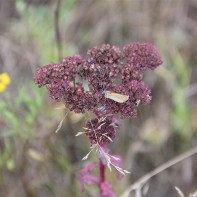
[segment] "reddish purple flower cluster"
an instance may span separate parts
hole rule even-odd
[[[114,46],[111,47],[109,44],[104,44],[100,47],[95,47],[92,49],[87,51],[88,58],[83,58],[79,55],[65,57],[59,64],[50,63],[51,64],[38,68],[33,81],[40,87],[46,85],[51,98],[59,102],[59,101],[63,100],[70,110],[79,113],[84,113],[86,110],[91,111],[96,114],[98,118],[104,115],[113,115],[119,113],[121,114],[121,118],[135,118],[137,115],[137,108],[139,104],[148,104],[151,99],[150,95],[151,91],[148,87],[142,80],[143,76],[142,71],[149,69],[153,70],[161,64],[162,62],[161,58],[155,46],[149,43],[132,43],[124,47],[122,51],[118,47]],[[122,103],[106,97],[104,92],[109,91],[111,92],[129,96],[128,100]]]
[[[113,120],[110,118],[106,118],[102,120],[100,120],[96,118],[97,119],[90,120],[92,121],[87,122],[85,133],[88,137],[89,138],[91,143],[94,144],[98,143],[99,144],[103,144],[110,143],[115,137],[116,132],[114,126]]]
[[[50,97],[58,102],[64,100],[66,105],[67,103],[70,110],[73,110],[78,113],[84,113],[86,109],[95,113],[99,107],[102,107],[106,114],[115,114],[120,113],[122,118],[129,118],[136,117],[138,103],[145,104],[150,102],[151,98],[150,93],[151,93],[150,89],[146,86],[142,80],[143,75],[139,72],[149,69],[148,68],[153,70],[163,62],[155,46],[149,43],[131,43],[123,48],[123,53],[118,47],[114,46],[111,47],[109,44],[104,44],[100,47],[95,47],[92,49],[87,51],[88,59],[83,58],[79,55],[69,56],[63,59],[61,63],[57,64],[52,63],[37,69],[34,79],[35,83],[40,87],[46,84]],[[122,103],[117,102],[109,98],[105,98],[104,91],[109,91],[120,94],[129,95],[129,99],[126,102]],[[84,90],[85,84],[88,84],[89,90]]]
[[[149,69],[153,70],[158,67],[158,65],[162,64],[161,58],[157,51],[157,49],[153,44],[149,43],[131,43],[123,48],[124,54],[127,58],[126,62],[131,65],[133,65],[134,69],[137,70],[146,71],[149,67]]]
[[[120,71],[121,65],[120,61],[123,59],[123,55],[118,47],[112,46],[111,48],[109,44],[103,44],[101,48],[95,47],[91,50],[87,51],[88,58],[86,64],[82,66],[81,71],[81,76],[86,79],[89,83],[89,88],[94,92],[102,93],[105,89],[110,87],[112,86]]]

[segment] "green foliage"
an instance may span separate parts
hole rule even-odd
[[[32,137],[34,134],[35,123],[39,115],[41,109],[43,105],[43,101],[45,93],[44,89],[37,88],[36,86],[32,84],[32,92],[30,92],[24,87],[19,89],[18,94],[15,98],[15,100],[8,96],[0,100],[0,118],[6,125],[6,130],[2,130],[0,137],[4,139],[4,148],[0,152],[0,168],[4,167],[5,163],[8,170],[14,170],[16,163],[16,156],[13,152],[14,147],[13,142],[17,144],[23,144],[24,140],[33,139]],[[16,147],[19,149],[21,147]]]
[[[181,87],[187,87],[189,83],[189,66],[186,65],[184,61],[182,56],[181,55],[177,50],[173,55],[172,58],[172,70],[174,71],[175,75],[177,78],[178,85]]]
[[[171,123],[173,130],[174,128],[175,133],[183,137],[189,138],[191,136],[190,127],[190,109],[186,99],[185,90],[185,88],[189,86],[189,68],[184,62],[182,57],[178,51],[174,54],[173,53],[171,65],[172,63],[171,69],[175,76],[174,85],[172,89],[173,103],[173,108],[171,114]]]
[[[35,121],[39,113],[43,103],[44,93],[45,95],[45,90],[43,89],[38,88],[34,85],[32,85],[32,95],[30,95],[30,94],[25,87],[20,88],[16,97],[14,101],[11,101],[11,99],[7,98],[5,102],[5,100],[0,100],[0,114],[2,118],[6,123],[8,125],[9,129],[6,133],[2,134],[4,137],[9,137],[17,135],[21,135],[23,136],[28,135],[32,133],[32,127],[34,127]]]
[[[41,64],[48,64],[51,62],[58,62],[57,50],[57,46],[55,38],[54,21],[54,11],[55,7],[51,8],[49,8],[46,6],[41,6],[37,7],[31,6],[27,6],[24,1],[18,0],[17,2],[16,0],[16,5],[17,11],[18,11],[25,22],[29,32],[33,38],[35,44],[38,49],[38,50],[41,55],[41,61],[40,59]],[[60,28],[63,24],[64,25],[75,2],[74,0],[70,0],[68,1],[63,1],[60,10],[60,15],[59,24]],[[74,54],[74,49],[73,49],[69,46],[65,46],[65,43],[61,43],[62,45],[62,53],[64,57],[65,57],[69,55]],[[61,36],[63,36],[63,32],[61,32]]]
[[[3,166],[5,162],[6,163],[10,156],[11,152],[11,146],[9,140],[7,140],[3,143],[6,144],[4,146],[4,150],[0,150],[0,170]]]

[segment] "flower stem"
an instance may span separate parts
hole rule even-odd
[[[101,185],[104,181],[105,183],[105,168],[106,168],[104,164],[103,164],[101,160],[100,161],[100,184],[99,185],[101,190]]]

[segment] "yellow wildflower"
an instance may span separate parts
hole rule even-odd
[[[5,90],[6,86],[5,84],[1,83],[0,84],[0,92],[3,92]]]
[[[4,83],[2,84],[6,85],[10,84],[10,80],[11,82],[9,75],[7,73],[3,73],[1,74],[0,75],[0,83]]]
[[[9,75],[7,73],[3,73],[1,74],[0,75],[0,92],[1,92],[5,91],[6,87],[6,85],[10,84],[11,81]]]

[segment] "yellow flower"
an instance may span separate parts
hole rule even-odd
[[[0,92],[2,92],[6,89],[6,85],[2,83],[0,83]]]
[[[10,84],[11,80],[8,74],[7,73],[4,73],[0,74],[0,92],[6,91],[5,90],[7,85]]]
[[[1,83],[5,85],[6,85],[10,84],[11,81],[9,75],[7,73],[4,73],[0,74],[0,83]]]

